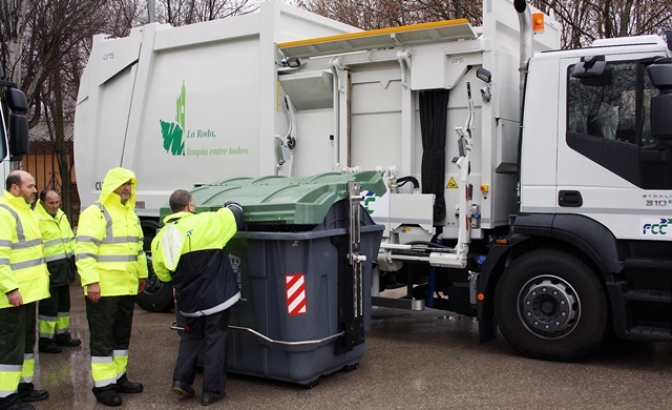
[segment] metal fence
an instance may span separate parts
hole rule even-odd
[[[30,173],[35,178],[38,188],[38,192],[46,188],[52,188],[61,194],[62,188],[62,180],[57,157],[50,142],[31,142],[29,154],[23,156],[22,165],[22,169]],[[70,196],[71,202],[72,216],[70,221],[73,227],[77,225],[79,216],[81,203],[78,193],[74,166],[72,166],[71,177],[72,190]],[[65,150],[69,165],[74,164],[73,147],[73,142],[65,142]]]

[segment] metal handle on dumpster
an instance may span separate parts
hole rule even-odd
[[[345,332],[341,332],[321,339],[316,340],[296,341],[285,341],[275,340],[268,337],[252,329],[244,327],[233,326],[229,326],[229,329],[242,330],[246,331],[270,343],[283,345],[290,346],[300,346],[317,344],[321,344],[332,340],[342,336]]]
[[[361,186],[359,182],[351,180],[348,184],[348,192],[350,200],[350,210],[349,249],[349,261],[353,268],[354,281],[353,285],[354,299],[354,317],[357,318],[363,316],[363,303],[362,262],[366,260],[365,256],[360,254],[360,203],[361,199],[360,192]]]
[[[235,326],[228,326],[229,329],[239,330],[243,330],[248,332],[270,343],[283,345],[290,346],[295,346],[318,345],[335,339],[339,337],[344,335],[344,332],[340,332],[336,334],[320,339],[315,340],[297,341],[284,341],[272,339],[265,335],[257,331],[250,328]],[[172,322],[170,325],[170,329],[179,331],[185,329],[177,325],[177,322]]]
[[[338,268],[338,315],[339,331],[343,331],[343,336],[334,343],[335,354],[339,355],[352,351],[354,347],[364,343],[364,289],[363,264],[366,260],[366,256],[361,254],[360,212],[362,199],[360,195],[361,185],[358,181],[349,181],[347,187],[349,200],[347,204],[348,208],[348,220],[349,226],[347,239],[343,238],[337,241],[340,251],[345,252],[347,249],[347,257],[339,259]]]

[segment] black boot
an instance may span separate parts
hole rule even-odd
[[[56,345],[62,347],[76,347],[81,345],[82,344],[81,339],[77,338],[70,338],[69,340],[63,341],[58,340],[56,341]]]
[[[22,403],[19,394],[13,393],[6,397],[0,399],[0,409],[13,410],[34,410],[34,407],[28,404]]]
[[[45,400],[49,397],[49,393],[45,390],[38,390],[34,389],[33,383],[19,383],[18,388],[18,393],[22,402],[32,402]]]
[[[93,388],[92,390],[97,400],[105,406],[114,407],[120,406],[123,402],[117,393],[117,389],[116,385],[109,385],[104,387],[98,388]]]
[[[62,347],[76,347],[81,345],[81,339],[77,338],[72,338],[69,332],[64,333],[56,335],[55,340],[56,345]]]
[[[48,353],[60,353],[62,352],[62,348],[57,345],[53,339],[44,338],[40,338],[38,344],[38,348],[39,352]]]
[[[142,392],[144,388],[142,384],[129,381],[125,373],[121,378],[117,380],[116,386],[118,391],[122,393],[138,393]]]

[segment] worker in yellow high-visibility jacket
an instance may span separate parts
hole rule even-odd
[[[98,201],[84,210],[80,216],[75,249],[76,264],[84,290],[90,336],[91,368],[94,385],[93,392],[99,402],[107,406],[119,406],[122,402],[118,393],[138,393],[143,391],[143,384],[130,382],[126,374],[134,304],[137,294],[144,290],[148,273],[147,261],[143,248],[143,233],[139,219],[135,212],[137,178],[132,171],[122,168],[112,168],[105,176]]]
[[[32,382],[35,368],[34,348],[36,340],[36,301],[49,297],[49,276],[45,262],[44,249],[38,219],[30,207],[36,198],[37,191],[34,178],[26,171],[13,171],[8,175],[0,206],[0,323],[2,327],[0,334],[0,410],[30,410],[34,408],[24,402],[46,400],[50,394],[45,390],[36,390]]]
[[[81,345],[81,339],[71,337],[69,332],[70,312],[70,293],[69,284],[73,283],[75,279],[74,248],[75,238],[66,214],[60,209],[61,197],[54,189],[44,189],[40,194],[40,198],[35,207],[35,212],[39,219],[48,270],[50,274],[50,297],[41,301],[38,308],[38,325],[39,335],[38,348],[40,352],[51,353],[60,353],[63,346],[75,347]]]

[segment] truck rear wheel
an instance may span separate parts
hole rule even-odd
[[[172,284],[161,282],[154,273],[151,263],[151,254],[148,253],[147,256],[149,273],[145,290],[137,296],[136,303],[142,308],[151,312],[164,312],[169,310],[174,306]]]
[[[172,284],[159,281],[155,274],[152,266],[151,247],[151,242],[154,237],[159,226],[157,222],[150,220],[144,220],[142,223],[144,238],[144,249],[147,256],[148,272],[148,276],[145,290],[137,296],[136,303],[142,308],[151,312],[164,312],[170,310],[174,304]]]
[[[527,356],[540,359],[562,361],[571,361],[580,359],[593,351],[601,344],[607,332],[608,314],[608,306],[605,291],[595,274],[580,260],[568,254],[553,250],[540,250],[528,253],[515,260],[504,272],[495,292],[495,310],[500,330],[508,342],[516,349]]]

